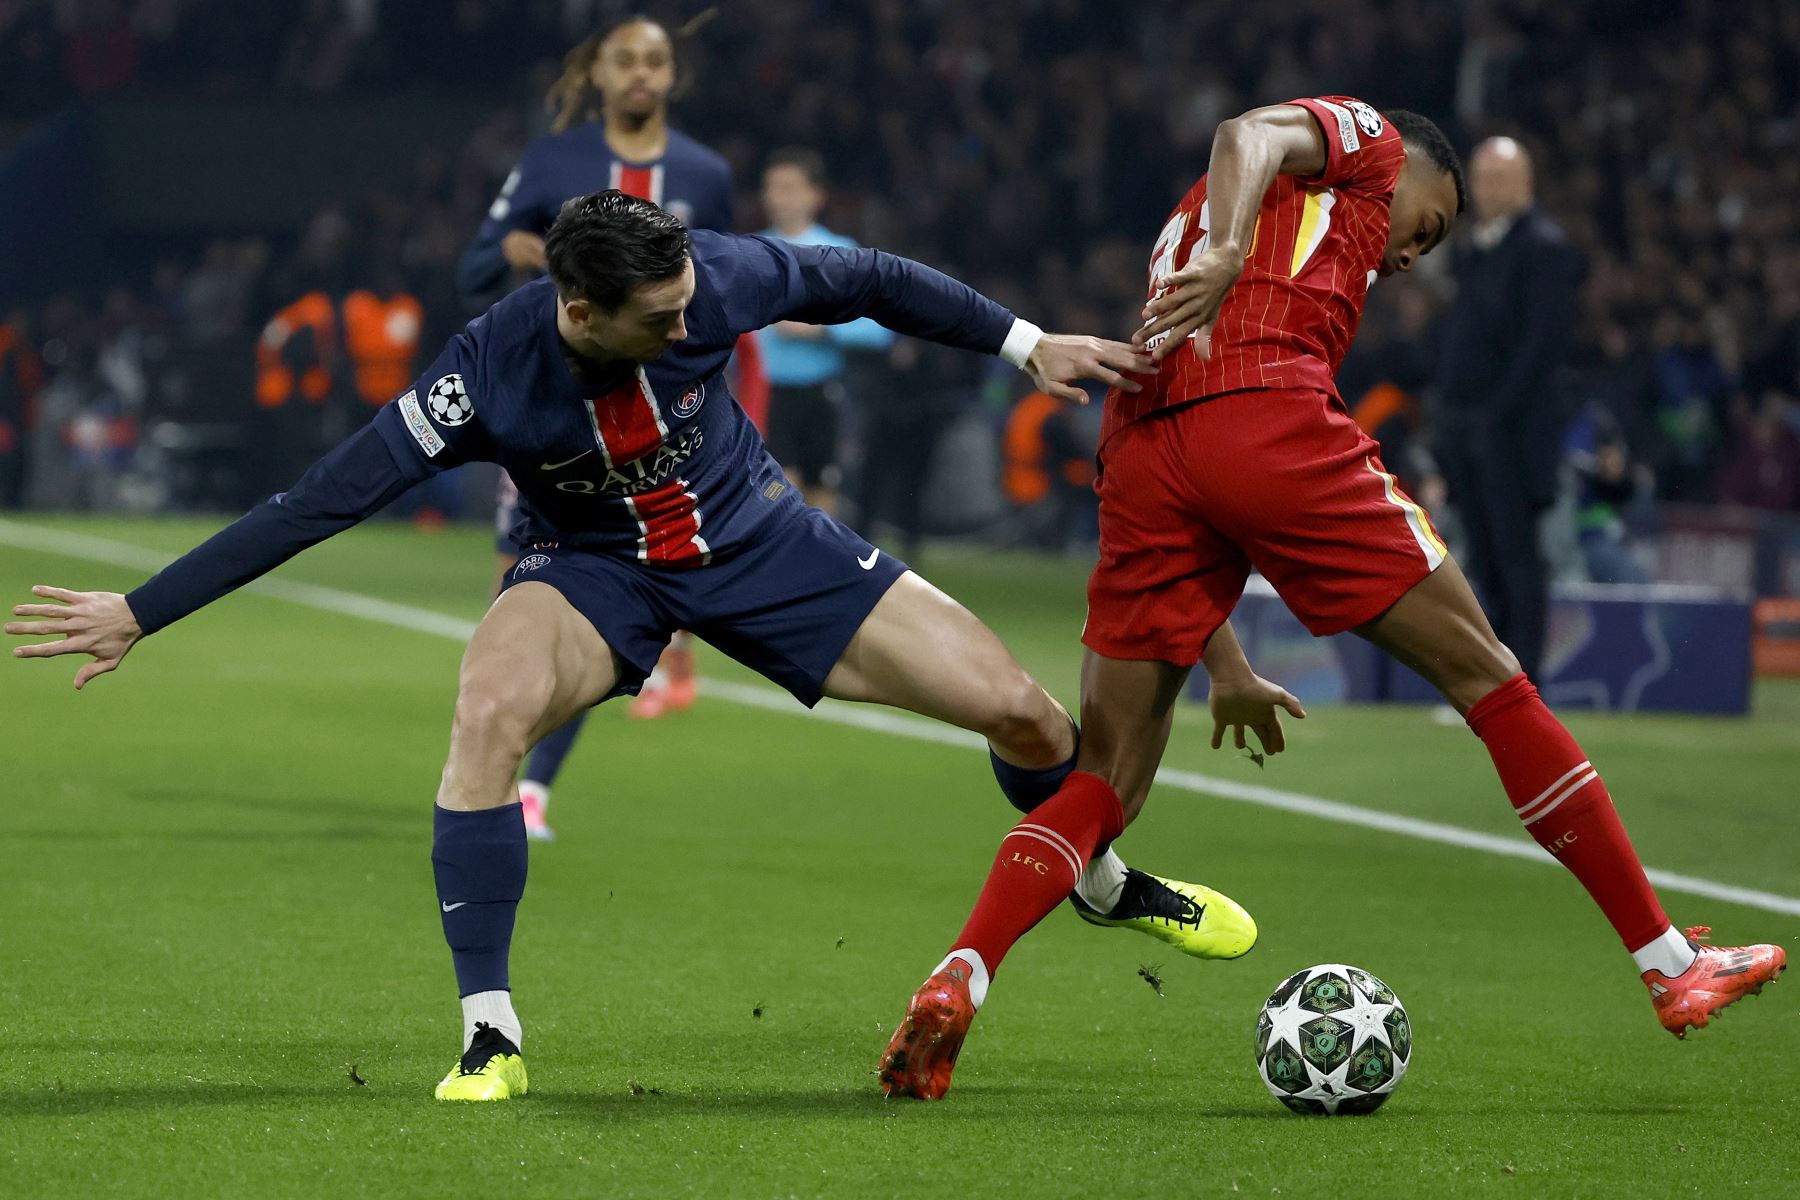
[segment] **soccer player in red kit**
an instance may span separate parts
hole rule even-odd
[[[1677,1036],[1778,975],[1786,963],[1782,948],[1700,946],[1704,926],[1678,933],[1661,909],[1598,773],[1496,636],[1425,512],[1402,492],[1337,395],[1333,376],[1356,330],[1367,291],[1378,276],[1407,271],[1444,240],[1465,199],[1461,167],[1441,130],[1418,114],[1379,111],[1350,97],[1327,97],[1256,109],[1219,126],[1208,171],[1170,217],[1153,247],[1145,322],[1135,339],[1159,362],[1154,387],[1108,394],[1100,452],[1101,558],[1090,580],[1079,763],[1060,790],[1008,834],[968,923],[914,999],[879,1068],[888,1095],[941,1097],[965,1035],[1003,954],[1067,895],[1089,856],[1118,836],[1142,807],[1170,732],[1173,706],[1194,663],[1203,661],[1215,685],[1215,720],[1256,728],[1269,750],[1280,749],[1279,706],[1303,716],[1291,696],[1252,675],[1227,621],[1252,568],[1262,573],[1315,636],[1354,630],[1433,682],[1487,746],[1504,788],[1527,831],[1579,879],[1632,953],[1662,1024]],[[1234,711],[1219,713],[1218,689],[1231,694]]]

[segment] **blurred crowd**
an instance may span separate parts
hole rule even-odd
[[[684,83],[675,123],[728,157],[740,186],[739,227],[761,229],[756,186],[768,152],[794,143],[818,149],[830,167],[830,227],[957,272],[1047,326],[1125,335],[1141,295],[1147,243],[1174,202],[1203,170],[1214,126],[1244,108],[1306,94],[1341,92],[1433,115],[1465,149],[1484,135],[1512,134],[1537,157],[1540,204],[1586,256],[1582,314],[1567,378],[1572,472],[1625,508],[1654,498],[1800,511],[1800,203],[1800,5],[1555,0],[1292,0],[1280,5],[1099,5],[1090,0],[764,0],[721,8],[678,46]],[[125,264],[116,287],[55,296],[5,315],[0,358],[0,504],[18,501],[26,440],[92,466],[84,490],[47,500],[107,504],[139,445],[146,398],[161,393],[171,411],[212,402],[184,393],[182,366],[197,350],[254,341],[297,296],[312,288],[415,300],[425,355],[469,315],[450,282],[455,261],[525,140],[544,126],[541,98],[568,46],[625,11],[602,0],[306,0],[279,6],[220,0],[0,0],[0,125],[15,130],[87,97],[180,95],[213,101],[406,93],[491,94],[494,114],[456,154],[432,151],[281,239],[232,236]],[[1438,328],[1451,289],[1428,258],[1426,270],[1378,285],[1343,384],[1353,405],[1377,390],[1397,437],[1429,426]],[[702,6],[634,5],[678,29]],[[1430,465],[1395,453],[1428,492]],[[970,375],[971,404],[998,402]],[[254,388],[246,354],[244,408]]]

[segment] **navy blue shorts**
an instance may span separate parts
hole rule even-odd
[[[655,569],[612,556],[545,543],[523,547],[520,562],[508,573],[502,590],[523,582],[542,582],[554,587],[594,626],[622,662],[619,684],[602,700],[639,691],[675,631],[685,629],[789,691],[808,708],[820,701],[824,681],[874,606],[909,567],[876,548],[846,526],[816,509],[802,508],[794,518],[769,530],[761,540],[720,561],[692,570]]]

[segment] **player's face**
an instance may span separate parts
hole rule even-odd
[[[590,71],[591,82],[601,94],[606,112],[639,119],[649,117],[664,107],[675,82],[673,50],[668,34],[660,25],[649,21],[634,21],[620,27],[604,41]]]
[[[624,304],[611,313],[584,301],[572,301],[567,307],[568,315],[608,356],[643,363],[654,361],[688,334],[684,316],[695,292],[695,273],[690,260],[680,274],[670,279],[641,283]]]
[[[768,168],[764,175],[762,200],[770,224],[783,228],[811,225],[823,206],[824,194],[800,167],[789,164],[782,164]]]
[[[1448,234],[1457,212],[1455,182],[1448,173],[1438,170],[1427,161],[1410,157],[1397,181],[1390,209],[1390,235],[1379,272],[1383,276],[1410,271],[1424,255],[1441,244]]]

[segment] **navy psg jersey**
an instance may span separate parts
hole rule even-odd
[[[758,524],[799,502],[730,393],[722,368],[739,331],[716,294],[717,270],[703,271],[696,253],[696,295],[687,315],[689,337],[649,365],[622,363],[598,375],[576,375],[556,327],[556,292],[548,279],[534,281],[508,296],[451,342],[410,391],[376,417],[374,425],[407,475],[419,477],[472,460],[497,462],[517,483],[521,523],[512,531],[518,545],[549,541],[604,550],[659,567],[694,567],[741,543]]]
[[[873,249],[794,245],[772,238],[693,232],[695,291],[686,316],[688,336],[655,361],[577,375],[556,327],[557,297],[549,280],[531,283],[508,296],[458,334],[409,390],[308,471],[295,487],[260,506],[130,594],[131,609],[149,634],[371,514],[431,474],[471,460],[499,463],[511,474],[521,494],[521,543],[553,541],[626,559],[650,569],[697,569],[776,534],[803,506],[730,393],[722,370],[738,336],[785,319],[832,325],[867,316],[903,334],[1004,357],[1021,366],[1039,332],[986,297],[929,267]]]
[[[733,225],[734,194],[729,167],[722,155],[671,128],[663,157],[647,162],[629,162],[620,158],[605,140],[604,122],[596,121],[532,140],[505,182],[477,234],[458,264],[458,288],[470,296],[488,291],[505,280],[508,268],[499,244],[513,230],[545,235],[566,199],[614,188],[657,204],[692,228],[730,231]]]

